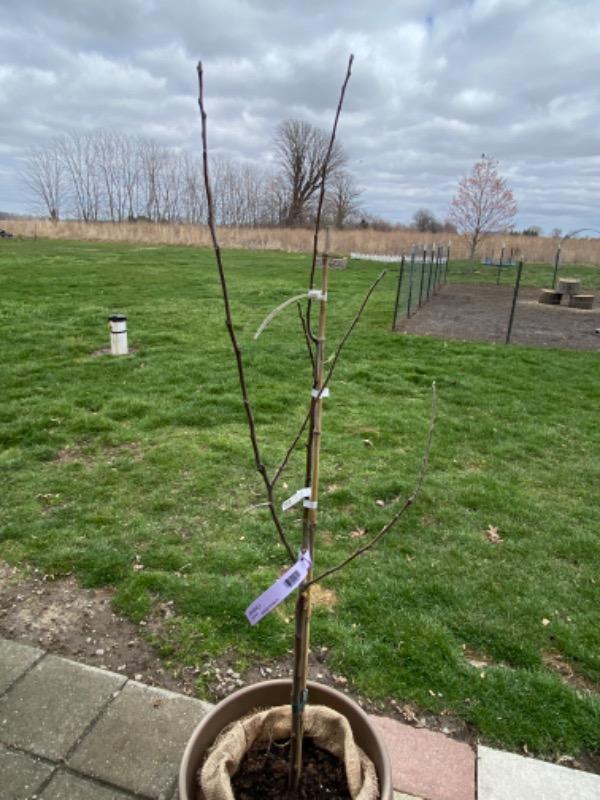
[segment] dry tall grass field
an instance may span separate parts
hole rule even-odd
[[[208,227],[181,224],[129,223],[86,223],[70,221],[55,223],[42,220],[11,220],[6,226],[14,234],[25,237],[52,238],[137,243],[141,244],[207,246],[211,245]],[[381,254],[400,254],[409,252],[412,245],[450,244],[452,259],[466,259],[468,254],[468,245],[460,235],[425,234],[407,230],[382,231],[353,229],[332,231],[332,250],[341,253],[355,252]],[[312,249],[313,233],[310,229],[256,228],[242,228],[224,227],[219,230],[221,245],[229,248],[295,251],[308,251]],[[545,237],[505,236],[496,235],[485,239],[478,254],[482,257],[499,256],[503,241],[506,246],[506,258],[511,248],[519,251],[524,260],[531,262],[553,263],[559,240]],[[600,265],[600,239],[570,239],[562,243],[561,263],[574,263]]]

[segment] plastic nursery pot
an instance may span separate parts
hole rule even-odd
[[[202,719],[189,740],[182,758],[179,775],[179,790],[180,800],[196,800],[198,793],[197,773],[203,762],[205,754],[222,730],[231,723],[257,709],[289,704],[291,689],[291,679],[279,679],[259,683],[242,688],[222,701]],[[351,726],[356,743],[374,763],[378,776],[381,800],[393,800],[391,765],[383,741],[365,713],[357,704],[345,695],[330,687],[316,683],[308,682],[310,703],[326,706],[345,716]]]

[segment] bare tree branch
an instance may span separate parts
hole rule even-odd
[[[298,313],[301,325],[303,330],[308,351],[314,373],[315,361],[311,341],[309,337],[308,331],[305,318],[303,313],[302,306],[299,301],[297,304]]]
[[[414,491],[387,524],[366,544],[359,548],[337,565],[323,572],[309,582],[308,586],[320,581],[343,568],[358,557],[373,548],[395,525],[398,521],[416,500],[420,492],[427,473],[437,410],[437,395],[435,381],[432,385],[432,404],[429,428],[419,476]]]
[[[388,270],[384,270],[369,288],[356,314],[337,347],[334,354],[326,376],[324,380],[322,389],[326,389],[332,376],[342,351],[349,337],[358,323],[367,304],[372,294],[377,286],[386,274]],[[317,398],[313,398],[308,412],[302,423],[300,428],[289,447],[279,466],[275,472],[270,485],[274,486],[282,474],[308,423],[312,416],[316,399]]]
[[[317,208],[313,246],[312,261],[309,282],[309,289],[314,288],[314,278],[318,249],[318,241],[320,229],[321,219],[326,187],[326,180],[332,151],[334,147],[338,124],[344,100],[346,89],[351,76],[351,72],[354,56],[350,54],[346,75],[341,90],[327,153],[323,162],[321,183]],[[312,332],[311,323],[311,300],[309,299],[307,307],[307,328],[312,342],[316,341],[316,338]]]
[[[283,529],[276,510],[273,495],[273,482],[269,480],[266,467],[263,462],[260,451],[252,406],[248,394],[242,355],[233,326],[229,296],[219,243],[217,237],[214,216],[214,207],[208,168],[207,117],[204,106],[203,75],[202,62],[197,65],[199,92],[198,102],[200,110],[202,126],[203,171],[208,211],[208,222],[219,275],[226,317],[225,321],[235,356],[237,367],[239,383],[246,415],[256,468],[261,475],[266,489],[271,516],[281,542],[285,548],[292,562],[296,561],[295,556]]]

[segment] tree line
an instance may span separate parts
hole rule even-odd
[[[498,172],[498,161],[484,154],[460,181],[446,220],[440,222],[428,208],[417,209],[409,226],[394,224],[368,215],[359,208],[360,191],[346,167],[347,158],[340,144],[336,142],[327,161],[329,138],[322,130],[300,120],[286,120],[277,127],[273,139],[272,167],[217,156],[210,161],[216,223],[223,226],[284,227],[311,226],[314,222],[318,192],[325,170],[327,190],[323,212],[323,224],[339,228],[350,226],[387,230],[408,228],[427,233],[461,233],[469,242],[469,256],[473,258],[483,238],[493,232],[511,232],[518,208],[511,189]],[[88,222],[109,221],[141,221],[201,224],[206,222],[207,208],[199,155],[167,147],[151,139],[103,130],[85,133],[71,132],[55,138],[45,147],[32,150],[24,158],[23,177],[39,207],[53,221],[67,216]],[[540,233],[532,226],[524,232],[525,236]]]
[[[53,221],[68,217],[88,222],[107,221],[115,222],[144,220],[158,222],[204,223],[207,211],[199,156],[162,145],[152,139],[104,130],[83,133],[73,131],[54,138],[47,146],[30,150],[23,161],[23,178],[39,209]],[[278,127],[273,138],[275,157],[272,168],[220,156],[212,157],[211,166],[217,224],[236,226],[295,226],[312,224],[328,140],[321,130],[299,120],[287,120]],[[341,145],[336,145],[327,169],[327,193],[324,211],[325,223],[341,228],[361,218],[358,203],[360,192],[346,167],[347,160]]]

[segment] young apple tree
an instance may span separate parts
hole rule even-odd
[[[304,731],[304,711],[308,698],[308,658],[310,645],[311,587],[344,568],[354,560],[368,552],[392,530],[418,497],[427,471],[436,411],[435,382],[432,388],[432,413],[420,470],[414,491],[401,505],[397,503],[390,519],[381,529],[339,562],[314,575],[320,476],[320,445],[322,438],[323,398],[328,396],[330,382],[343,349],[358,323],[371,296],[385,275],[384,270],[370,287],[352,320],[329,358],[325,354],[328,295],[328,235],[322,255],[321,288],[315,286],[321,222],[324,210],[328,177],[334,172],[332,165],[336,164],[336,132],[353,61],[350,57],[331,132],[320,151],[316,182],[317,194],[312,258],[307,291],[286,300],[266,318],[256,333],[255,339],[277,312],[299,300],[298,308],[312,366],[311,386],[307,386],[307,412],[278,466],[270,467],[263,459],[247,380],[243,354],[233,321],[228,286],[216,226],[212,185],[210,180],[202,63],[198,64],[199,95],[198,100],[201,115],[203,172],[209,225],[225,310],[225,322],[236,361],[238,377],[255,465],[263,480],[269,512],[278,536],[292,565],[280,580],[297,589],[295,616],[292,690],[290,699],[291,711],[289,785],[291,797],[299,797]],[[289,462],[292,454],[306,433],[304,487],[282,504],[282,511],[303,498],[302,529],[299,559],[285,529],[276,502],[277,484]],[[246,613],[252,625],[268,611],[254,617],[250,610],[257,605],[252,603]],[[269,595],[276,584],[264,594]]]
[[[481,158],[475,163],[469,175],[463,177],[459,183],[458,189],[450,204],[449,220],[466,239],[469,246],[469,258],[473,259],[482,238],[491,233],[508,231],[512,228],[518,208],[512,191],[505,179],[499,176],[497,160],[483,154]]]

